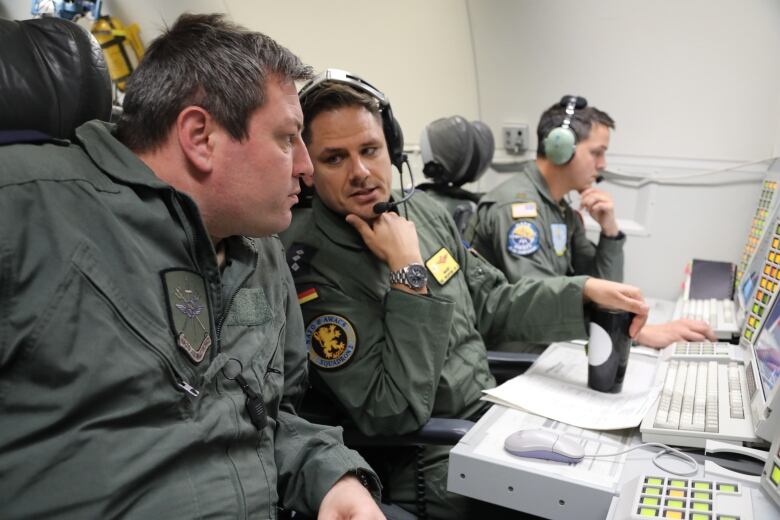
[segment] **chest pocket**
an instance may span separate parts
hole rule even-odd
[[[278,406],[281,395],[281,382],[283,378],[283,357],[284,312],[280,311],[275,314],[274,309],[285,309],[282,301],[276,307],[272,307],[264,290],[259,288],[241,288],[233,299],[229,312],[225,320],[221,341],[228,355],[240,359],[244,367],[250,367],[262,391],[263,398],[268,409],[275,410]]]

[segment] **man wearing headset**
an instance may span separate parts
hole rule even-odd
[[[404,158],[400,132],[385,96],[366,82],[343,71],[330,69],[307,84],[300,92],[305,127],[303,134],[314,168],[313,177],[306,176],[303,181],[316,189],[311,212],[294,215],[294,232],[283,235],[303,311],[312,382],[316,389],[331,396],[365,435],[404,434],[418,429],[432,416],[476,419],[486,410],[480,391],[496,384],[487,366],[485,341],[491,344],[507,339],[553,341],[585,336],[584,302],[592,301],[638,313],[630,329],[633,336],[646,320],[647,307],[638,288],[584,276],[508,283],[500,272],[475,253],[466,249],[448,212],[422,192],[407,200],[399,214],[395,212],[391,187],[393,163],[400,168]],[[425,489],[418,488],[414,476],[415,451],[407,449],[388,458],[384,494],[392,501],[412,511],[423,501],[432,518],[474,518],[489,505],[446,492],[448,447],[427,447],[422,455]]]
[[[599,179],[599,173],[606,168],[606,154],[614,121],[607,113],[588,105],[584,97],[566,96],[542,114],[537,128],[538,146],[536,160],[527,162],[521,171],[489,192],[480,200],[477,211],[468,227],[466,238],[477,251],[513,281],[526,277],[541,278],[560,276],[588,275],[615,281],[623,281],[624,249],[625,238],[616,221],[612,195],[593,186]],[[716,336],[705,322],[696,320],[676,320],[671,322],[645,326],[636,337],[638,343],[661,349],[676,341],[716,340]],[[602,229],[598,244],[594,244],[587,238],[581,216],[571,208],[565,197],[571,190],[580,193],[581,208],[589,213]],[[500,348],[519,350],[540,350],[545,346],[513,343]]]

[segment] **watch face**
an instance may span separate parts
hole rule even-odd
[[[410,287],[416,289],[421,288],[425,286],[427,282],[427,272],[426,268],[422,265],[418,264],[413,264],[408,267],[407,272],[407,280]]]

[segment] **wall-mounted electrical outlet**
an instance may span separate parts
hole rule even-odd
[[[528,150],[528,136],[529,128],[527,124],[515,123],[505,123],[502,128],[503,141],[506,152],[510,154],[521,154]]]

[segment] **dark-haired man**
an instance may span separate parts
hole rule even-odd
[[[4,316],[0,328],[0,500],[4,518],[276,518],[279,505],[328,519],[383,518],[367,487],[378,492],[376,478],[362,458],[342,445],[339,430],[312,425],[296,416],[295,407],[307,385],[302,319],[280,241],[271,235],[288,227],[299,190],[298,178],[311,172],[311,164],[300,136],[303,120],[294,81],[309,78],[311,69],[269,37],[240,28],[215,15],[184,15],[152,44],[127,85],[123,116],[117,129],[95,120],[78,127],[75,143],[19,144],[0,148],[0,307]]]
[[[526,162],[521,171],[483,196],[468,228],[465,239],[491,263],[502,271],[511,282],[525,277],[542,278],[561,276],[588,275],[615,281],[623,281],[625,234],[618,228],[612,195],[595,187],[597,177],[606,167],[606,155],[614,122],[607,113],[586,104],[583,98],[565,97],[542,114],[537,129],[538,146],[536,160]],[[693,320],[678,320],[662,324],[646,325],[635,339],[644,345],[661,348],[679,340],[694,341],[715,340],[714,334],[705,322]],[[589,213],[601,228],[598,244],[594,244],[587,238],[581,216],[570,206],[565,197],[571,190],[580,193],[580,207]],[[574,136],[571,151],[560,158],[549,156],[545,143],[551,146],[559,144],[547,138],[565,125]],[[545,345],[506,343],[503,348],[518,350],[541,350]]]
[[[311,212],[302,214],[304,221],[294,224],[295,232],[283,236],[302,304],[314,388],[334,398],[338,406],[364,433],[371,435],[408,433],[421,427],[432,416],[476,419],[487,409],[480,392],[496,383],[487,366],[485,344],[507,339],[535,339],[551,341],[585,336],[583,304],[590,300],[637,312],[632,334],[641,327],[648,311],[637,288],[588,277],[565,278],[509,284],[500,272],[463,245],[454,223],[444,208],[423,193],[414,194],[401,212],[375,212],[376,205],[386,203],[393,197],[391,155],[402,149],[395,134],[388,143],[389,107],[383,94],[353,75],[327,72],[302,89],[301,95],[306,127],[303,134],[314,168],[313,178],[303,177],[316,190]],[[448,447],[427,447],[417,460],[414,450],[402,450],[387,457],[386,495],[394,502],[414,512],[422,502],[431,518],[497,518],[500,513],[487,505],[446,492]],[[423,468],[425,485],[420,485],[414,474],[415,463]]]

